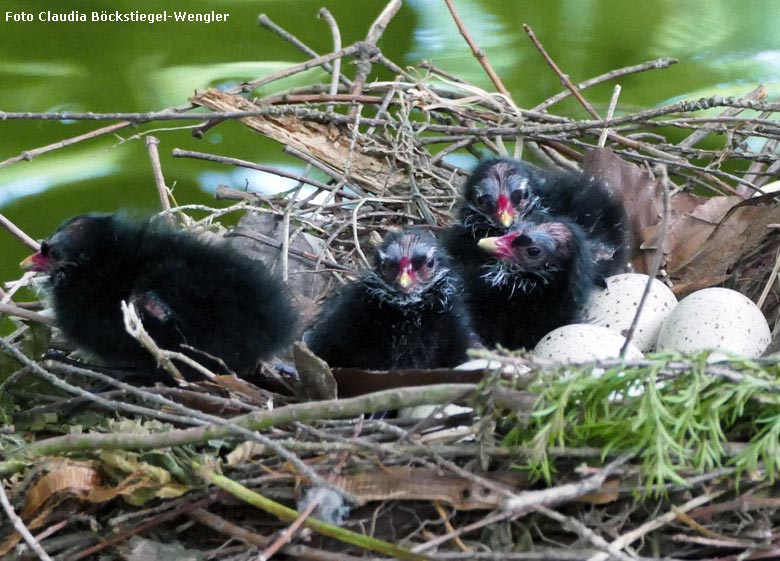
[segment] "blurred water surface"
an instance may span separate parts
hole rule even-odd
[[[146,112],[183,104],[196,88],[234,83],[264,75],[305,59],[300,52],[256,23],[261,11],[322,54],[332,49],[330,30],[316,14],[325,5],[339,22],[344,46],[365,36],[367,28],[386,3],[382,0],[163,0],[89,0],[73,3],[32,0],[6,0],[0,13],[0,111],[41,111]],[[455,0],[456,8],[519,105],[530,107],[561,90],[561,85],[525,35],[521,24],[528,23],[560,66],[576,83],[610,70],[659,57],[676,57],[681,63],[667,69],[622,78],[621,108],[649,107],[684,97],[744,94],[762,81],[775,99],[780,91],[780,5],[777,0],[647,0],[638,3],[619,0],[550,0],[543,2],[496,0]],[[233,123],[222,124],[201,140],[192,139],[186,122],[147,124],[139,130],[125,130],[0,169],[0,211],[34,237],[45,237],[63,218],[88,210],[157,209],[157,197],[143,139],[133,134],[156,128],[165,176],[180,203],[213,203],[212,190],[221,182],[238,188],[279,189],[277,179],[205,162],[170,158],[175,147],[216,153],[298,169],[301,163],[282,154],[279,146]],[[379,43],[388,58],[411,66],[424,59],[491,90],[489,82],[460,36],[442,0],[407,0]],[[230,14],[224,23],[140,23],[8,22],[3,12],[36,14],[47,9],[66,14],[76,7],[78,11],[217,12]],[[0,121],[0,161],[28,150],[93,130],[106,122]],[[19,277],[18,263],[28,250],[0,229],[0,282]],[[602,109],[609,100],[613,82],[587,91],[586,98]],[[285,88],[325,77],[316,70],[287,82]],[[583,117],[582,108],[567,100],[554,110]]]

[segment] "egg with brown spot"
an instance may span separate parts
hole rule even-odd
[[[653,351],[662,322],[677,304],[677,299],[669,288],[661,281],[642,274],[629,273],[612,276],[606,279],[607,289],[594,291],[582,310],[583,321],[590,324],[606,327],[621,335],[626,336],[634,319],[647,283],[651,282],[650,291],[643,307],[635,330],[631,342],[643,352]]]
[[[707,288],[690,294],[681,301],[663,323],[659,332],[657,343],[658,350],[672,350],[685,353],[691,353],[709,349],[736,354],[748,358],[757,358],[765,351],[771,340],[770,328],[761,310],[749,298],[734,290],[723,288]]]
[[[535,357],[569,363],[580,363],[618,358],[626,338],[603,326],[583,324],[571,324],[555,329],[543,337],[535,347],[533,353]],[[634,345],[630,343],[626,355],[626,360],[637,360],[643,358],[643,353]]]

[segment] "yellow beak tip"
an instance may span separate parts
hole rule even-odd
[[[34,262],[34,255],[36,254],[32,254],[24,259],[19,263],[19,267],[24,270],[28,270],[34,267],[35,263]]]
[[[412,284],[412,280],[411,276],[407,273],[402,273],[398,279],[398,283],[400,287],[405,289],[411,286]]]
[[[483,250],[491,253],[495,252],[497,248],[496,241],[497,238],[493,237],[489,237],[487,238],[483,238],[478,241],[478,247]]]
[[[506,228],[512,225],[513,221],[513,217],[510,213],[506,212],[504,212],[499,217],[501,225]]]

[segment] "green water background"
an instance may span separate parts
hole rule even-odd
[[[344,46],[364,37],[370,24],[385,5],[385,0],[204,1],[196,0],[126,0],[112,1],[0,0],[0,111],[146,112],[182,104],[196,88],[232,84],[263,75],[306,59],[300,52],[256,23],[261,11],[322,54],[332,50],[330,30],[316,14],[325,5],[339,22]],[[522,23],[528,23],[561,67],[576,83],[610,70],[659,57],[675,57],[681,62],[671,68],[622,78],[621,111],[653,106],[683,98],[716,95],[743,95],[762,81],[776,100],[780,86],[780,0],[739,1],[735,0],[598,0],[496,1],[454,0],[460,14],[519,105],[528,108],[561,90],[559,79],[548,68],[523,31]],[[233,122],[219,125],[202,140],[193,139],[184,123],[157,123],[105,136],[0,169],[0,211],[35,238],[46,237],[65,217],[92,210],[157,209],[159,205],[143,137],[130,138],[142,130],[157,129],[164,175],[180,203],[215,204],[212,193],[216,184],[272,190],[284,187],[277,179],[245,170],[169,156],[173,148],[199,150],[302,170],[302,163],[281,153],[281,147]],[[407,0],[379,43],[386,56],[402,65],[414,65],[423,59],[490,90],[490,83],[461,38],[442,0]],[[228,13],[226,23],[134,23],[22,22],[6,21],[6,12],[38,14],[49,10],[58,13],[102,11],[176,11]],[[28,150],[84,133],[108,123],[0,120],[0,161]],[[0,282],[19,278],[18,261],[30,252],[7,232],[0,230]],[[588,90],[586,96],[599,110],[607,106],[614,82]],[[584,118],[584,110],[571,100],[555,107],[556,112]],[[316,72],[302,77],[306,82],[324,74]]]

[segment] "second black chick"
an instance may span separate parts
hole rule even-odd
[[[491,347],[499,344],[510,349],[531,348],[548,332],[563,325],[576,322],[589,293],[600,285],[600,276],[593,258],[588,238],[582,228],[571,220],[559,217],[546,221],[547,215],[532,215],[517,223],[508,233],[498,237],[483,238],[477,245],[488,256],[480,270],[473,270],[465,279],[472,322],[478,335],[486,346]]]
[[[120,304],[123,300],[134,305],[146,330],[161,348],[183,353],[221,374],[220,360],[238,374],[252,373],[258,361],[293,341],[297,316],[281,284],[263,264],[240,254],[223,241],[210,242],[169,226],[162,220],[135,219],[119,214],[84,214],[64,222],[52,236],[41,244],[40,251],[23,261],[22,267],[50,274],[46,284],[51,293],[57,323],[66,337],[82,349],[115,366],[127,366],[154,373],[157,365],[151,355],[125,331]],[[200,378],[194,371],[184,366],[181,373],[192,379]]]
[[[387,235],[375,255],[373,268],[367,271],[356,281],[341,288],[326,304],[304,339],[312,351],[333,367],[351,367],[376,370],[449,367],[464,362],[470,339],[470,329],[467,312],[461,298],[461,288],[458,280],[450,270],[447,256],[439,248],[433,235],[419,228]]]

